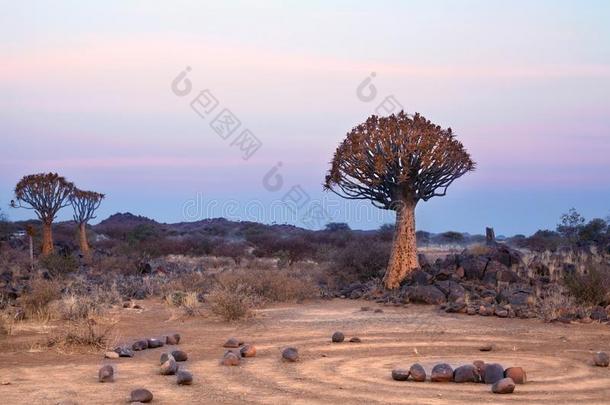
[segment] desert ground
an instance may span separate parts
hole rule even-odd
[[[124,403],[132,388],[145,387],[154,393],[154,404],[222,403],[305,404],[339,403],[346,404],[465,404],[478,403],[501,404],[521,403],[534,404],[607,404],[610,400],[610,369],[594,367],[591,360],[593,350],[610,350],[610,328],[599,324],[547,324],[535,319],[528,320],[446,314],[426,305],[384,306],[361,301],[335,299],[328,301],[317,300],[303,304],[278,305],[257,311],[252,319],[235,323],[228,323],[205,316],[183,318],[157,300],[144,300],[141,310],[115,308],[113,312],[118,322],[115,330],[117,343],[129,343],[141,337],[153,337],[175,332],[182,334],[180,349],[188,352],[189,360],[181,365],[193,373],[195,379],[192,386],[177,386],[174,377],[158,374],[159,356],[171,346],[137,352],[133,358],[104,359],[101,353],[66,352],[37,346],[47,328],[23,326],[0,344],[0,396],[3,404],[53,404],[60,403],[105,404]],[[492,394],[488,385],[475,384],[396,382],[390,376],[392,368],[419,363],[429,372],[435,363],[446,362],[455,367],[476,360],[525,367],[529,382],[518,386],[513,395],[501,396]],[[238,367],[219,366],[224,341],[232,335],[256,346],[258,356],[244,360]],[[116,371],[114,383],[97,382],[97,369],[104,364],[114,364]],[[281,350],[288,346],[298,347],[301,360],[295,364],[281,361]],[[347,339],[344,343],[331,343],[330,336],[336,330],[344,331]],[[491,352],[482,352],[478,349],[489,342],[495,346]],[[362,343],[348,343],[351,336],[361,337]]]

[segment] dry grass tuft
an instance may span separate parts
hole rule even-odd
[[[52,301],[60,298],[61,291],[61,287],[60,283],[54,280],[47,280],[39,277],[32,280],[29,292],[23,295],[18,299],[25,313],[26,317],[36,319],[40,321],[48,321],[51,317],[50,305]]]
[[[67,326],[47,341],[47,346],[56,348],[63,351],[64,350],[78,347],[82,347],[99,350],[100,349],[107,349],[112,346],[113,341],[111,335],[116,323],[115,321],[108,322],[93,318],[87,318],[74,321],[70,321]]]

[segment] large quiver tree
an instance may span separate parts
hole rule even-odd
[[[56,173],[42,173],[24,176],[17,184],[15,188],[15,200],[11,201],[11,206],[18,208],[24,208],[33,210],[41,221],[43,226],[43,231],[42,252],[43,256],[53,253],[52,224],[59,210],[69,204],[69,198],[74,188],[73,183],[67,181],[64,177],[60,176]]]
[[[408,273],[418,267],[415,230],[415,207],[420,200],[426,201],[435,196],[444,196],[448,187],[458,178],[469,171],[474,170],[475,164],[463,146],[455,137],[451,129],[443,129],[418,114],[410,116],[402,112],[386,117],[371,116],[366,121],[351,130],[335,152],[324,187],[347,199],[368,199],[375,207],[396,211],[396,225],[391,255],[384,279],[385,287],[392,289],[397,288]]]
[[[91,191],[86,191],[75,189],[69,198],[74,211],[73,218],[78,226],[79,238],[79,242],[81,253],[85,259],[89,260],[91,256],[86,231],[87,222],[95,218],[95,212],[99,207],[105,196],[103,194]]]

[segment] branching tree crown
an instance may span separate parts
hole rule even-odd
[[[15,197],[16,201],[11,201],[11,206],[18,208],[33,209],[40,220],[45,223],[52,223],[60,209],[69,205],[69,198],[74,188],[74,184],[68,181],[63,177],[55,173],[42,173],[24,176],[18,183],[15,188]]]
[[[91,191],[86,191],[75,189],[70,196],[70,201],[73,207],[74,211],[73,217],[75,222],[79,224],[85,224],[95,218],[95,212],[99,207],[105,195],[103,194]]]
[[[420,200],[426,201],[435,196],[444,196],[448,187],[456,179],[475,168],[475,164],[461,143],[455,137],[451,129],[442,129],[419,114],[410,116],[402,111],[387,117],[371,116],[363,123],[352,129],[335,153],[330,170],[326,177],[325,188],[347,199],[370,199],[376,207],[385,209],[398,210],[406,200],[415,203]]]

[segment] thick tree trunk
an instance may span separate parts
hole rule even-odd
[[[85,223],[81,223],[80,225],[79,223],[79,242],[81,253],[86,260],[90,259],[90,250],[87,239],[86,230],[86,225]]]
[[[391,289],[395,289],[399,287],[401,282],[410,272],[419,267],[417,255],[415,220],[415,207],[416,203],[411,201],[406,201],[400,210],[396,214],[396,226],[390,260],[383,281],[386,288]]]
[[[53,254],[54,250],[52,232],[52,222],[43,222],[42,256],[45,256],[51,254]]]

